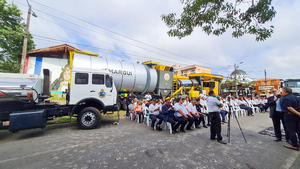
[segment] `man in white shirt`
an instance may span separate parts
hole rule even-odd
[[[207,107],[207,102],[205,98],[205,96],[203,96],[202,98],[201,96],[200,103],[203,108],[203,111],[207,117],[208,122],[207,120],[207,126],[210,126],[210,117],[207,110],[208,110]]]
[[[197,111],[196,106],[196,102],[195,100],[191,100],[191,101],[187,107],[188,110],[193,117],[194,118],[195,128],[200,128],[198,129],[202,128],[199,126],[201,121],[202,121],[202,119],[199,112]]]
[[[156,125],[156,130],[160,131],[162,130],[160,126],[163,120],[163,116],[159,113],[159,110],[160,108],[158,104],[156,104],[156,100],[153,100],[151,105],[149,105],[149,115],[151,116],[149,116],[152,122],[151,126],[152,130],[154,130],[154,126],[157,118],[159,119],[159,121]]]
[[[153,98],[152,97],[148,92],[145,96],[145,98],[148,102],[149,101]]]
[[[209,115],[211,118],[210,136],[211,141],[212,140],[215,140],[217,136],[217,140],[219,143],[226,144],[222,139],[221,130],[221,120],[219,112],[220,112],[220,108],[223,106],[215,96],[215,95],[214,91],[210,91],[209,94],[209,98],[207,99],[207,103],[209,114]]]
[[[157,103],[157,104],[159,107],[159,113],[162,114],[162,105],[163,107],[162,100],[160,98]]]

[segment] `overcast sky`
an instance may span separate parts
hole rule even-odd
[[[169,37],[167,34],[168,28],[161,19],[161,15],[173,12],[177,12],[179,17],[183,7],[179,0],[103,0],[99,1],[91,0],[80,1],[74,0],[28,0],[37,16],[37,18],[31,17],[30,27],[30,31],[34,36],[34,40],[36,48],[40,48],[62,44],[68,44],[83,50],[99,53],[100,56],[132,61],[139,61],[156,60],[168,65],[179,64],[183,66],[195,64],[210,67],[213,73],[222,75],[226,78],[233,70],[233,64],[243,62],[240,66],[251,78],[264,78],[264,68],[267,72],[267,78],[300,78],[299,66],[300,60],[300,32],[300,24],[299,20],[300,12],[300,1],[294,0],[274,0],[273,5],[277,13],[271,24],[275,26],[274,33],[271,38],[263,42],[255,42],[255,36],[246,35],[238,39],[232,38],[230,31],[220,36],[208,35],[202,32],[201,28],[196,28],[191,35],[180,40],[175,37]],[[9,2],[13,2],[24,12],[23,16],[26,20],[27,4],[26,0],[6,0]]]

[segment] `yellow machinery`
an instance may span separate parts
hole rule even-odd
[[[220,75],[211,74],[207,73],[193,73],[189,75],[190,80],[191,79],[195,79],[200,83],[197,89],[196,90],[205,92],[207,96],[209,92],[210,91],[214,91],[216,95],[219,95],[220,91],[220,83],[221,81],[224,77]]]

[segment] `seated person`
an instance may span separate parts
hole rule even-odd
[[[177,119],[174,115],[174,109],[171,104],[170,100],[168,100],[170,99],[166,100],[164,105],[162,107],[162,112],[164,115],[164,122],[168,122],[171,123],[172,131],[172,132],[174,135],[177,131],[178,133],[177,129],[180,125],[180,123],[177,123],[175,126],[176,121],[179,121],[175,119]]]
[[[201,121],[202,121],[202,118],[196,108],[196,102],[195,100],[191,100],[187,107],[188,110],[193,117],[194,118],[195,128],[202,128],[199,126]]]
[[[194,121],[194,119],[192,115],[188,112],[185,106],[182,106],[183,101],[182,98],[177,98],[176,100],[176,104],[174,106],[175,113],[175,117],[176,117],[183,121],[181,125],[180,131],[183,132],[185,132],[184,128],[187,123],[188,120],[189,122],[189,123],[187,127],[187,130],[192,130],[191,127]]]
[[[157,118],[159,119],[159,121],[156,125],[156,130],[160,131],[162,130],[160,126],[163,120],[163,116],[160,114],[159,113],[159,109],[160,109],[159,105],[156,104],[156,100],[153,100],[151,105],[149,105],[149,114],[150,118],[152,121],[151,127],[153,131],[154,130],[154,126]]]
[[[129,113],[132,114],[132,120],[136,119],[135,118],[134,107],[134,100],[131,100],[131,103],[128,105]]]
[[[134,108],[134,112],[139,116],[139,123],[142,123],[144,120],[143,109],[141,103],[141,101],[137,101],[137,103]]]
[[[203,108],[201,104],[200,103],[200,99],[196,99],[196,109],[201,117],[203,125],[203,127],[207,128],[206,124],[205,123],[205,116],[206,116],[204,112],[201,112]],[[201,119],[200,122],[201,124]]]
[[[254,116],[253,113],[252,108],[248,106],[247,105],[247,104],[243,98],[243,96],[240,96],[236,101],[240,108],[246,110],[247,110],[248,114],[248,116]]]
[[[222,119],[221,124],[226,123],[227,123],[225,120],[225,116],[229,113],[227,111],[223,110],[220,111],[220,112]]]

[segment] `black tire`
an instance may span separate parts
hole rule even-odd
[[[82,109],[78,115],[77,120],[77,124],[79,128],[84,129],[93,129],[99,126],[101,118],[101,114],[100,114],[99,110],[93,107],[87,107],[83,109]]]
[[[122,105],[121,101],[118,100],[117,102],[118,110],[120,110]]]
[[[126,101],[122,102],[122,108],[123,110],[127,110],[127,104],[124,102]]]

